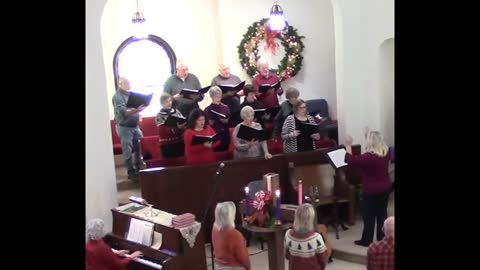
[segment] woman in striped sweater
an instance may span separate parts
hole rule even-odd
[[[306,134],[302,134],[300,131],[300,124],[305,123],[315,124],[314,118],[306,113],[306,104],[304,100],[298,99],[293,105],[293,110],[294,114],[290,115],[286,118],[282,128],[282,132],[281,136],[283,140],[284,146],[283,144],[284,153],[310,151],[315,149],[315,142],[312,140],[319,140],[320,138],[319,133],[315,133],[310,135]]]

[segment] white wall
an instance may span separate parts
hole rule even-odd
[[[342,144],[346,133],[351,134],[357,143],[363,143],[363,127],[368,126],[372,129],[381,129],[380,108],[381,103],[380,86],[380,59],[379,48],[383,41],[394,36],[394,0],[333,0],[335,24],[336,52],[337,105],[339,125],[339,139]]]
[[[384,135],[385,142],[389,145],[394,145],[394,108],[394,39],[392,38],[383,42],[379,49],[380,59],[380,102],[381,106],[380,111],[380,115],[381,131]]]
[[[86,115],[86,217],[87,221],[93,218],[100,218],[104,220],[107,232],[112,230],[112,217],[109,210],[117,205],[116,188],[116,184],[110,127],[107,103],[107,93],[105,90],[106,83],[102,52],[102,45],[100,35],[100,19],[106,0],[87,0],[86,5]]]
[[[337,115],[336,111],[335,55],[333,12],[331,0],[285,0],[279,2],[290,25],[297,29],[299,35],[306,36],[303,40],[305,47],[303,54],[304,58],[302,68],[296,76],[283,82],[284,88],[291,86],[300,89],[302,99],[325,98],[329,104],[331,113],[334,119]],[[273,1],[245,0],[241,1],[231,0],[218,0],[219,28],[219,37],[222,50],[221,57],[230,63],[232,72],[247,80],[248,76],[241,66],[239,60],[237,47],[248,27],[255,21],[268,17]]]
[[[217,55],[218,45],[216,28],[217,18],[216,13],[215,0],[187,0],[177,1],[155,0],[140,0],[140,11],[144,14],[150,34],[158,36],[165,40],[173,49],[178,59],[185,59],[188,63],[190,72],[198,76],[202,86],[208,85],[217,73]],[[111,102],[111,98],[115,92],[113,65],[114,55],[120,44],[132,35],[131,29],[131,18],[136,9],[136,1],[124,0],[108,0],[103,13],[101,24],[101,34],[103,46],[103,66],[106,77],[106,83],[104,87],[107,91],[109,100],[108,104],[109,108],[110,118],[113,119],[113,108]],[[210,100],[208,96],[202,104],[209,104]]]

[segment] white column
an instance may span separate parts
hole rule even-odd
[[[115,175],[108,107],[109,98],[107,95],[105,73],[100,32],[100,23],[103,9],[107,0],[87,0],[86,3],[86,180],[86,219],[99,218],[104,219],[107,231],[111,231],[112,227],[112,218],[110,209],[117,205],[117,198],[116,179]]]

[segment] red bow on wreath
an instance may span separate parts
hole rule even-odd
[[[272,31],[268,28],[270,27],[266,27],[266,43],[265,50],[271,49],[270,50],[272,51],[273,55],[276,55],[277,47],[278,49],[279,45],[275,40],[280,32],[278,31]]]

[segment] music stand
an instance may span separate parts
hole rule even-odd
[[[222,168],[224,167],[224,163],[221,163],[215,174],[214,179],[214,186],[213,186],[211,195],[204,213],[203,219],[201,224],[204,225],[207,217],[210,211],[211,206],[215,197],[216,192],[218,185],[220,176],[222,175]],[[213,244],[213,242],[211,238],[210,249],[211,253],[212,269],[213,270],[215,269],[214,264]]]

